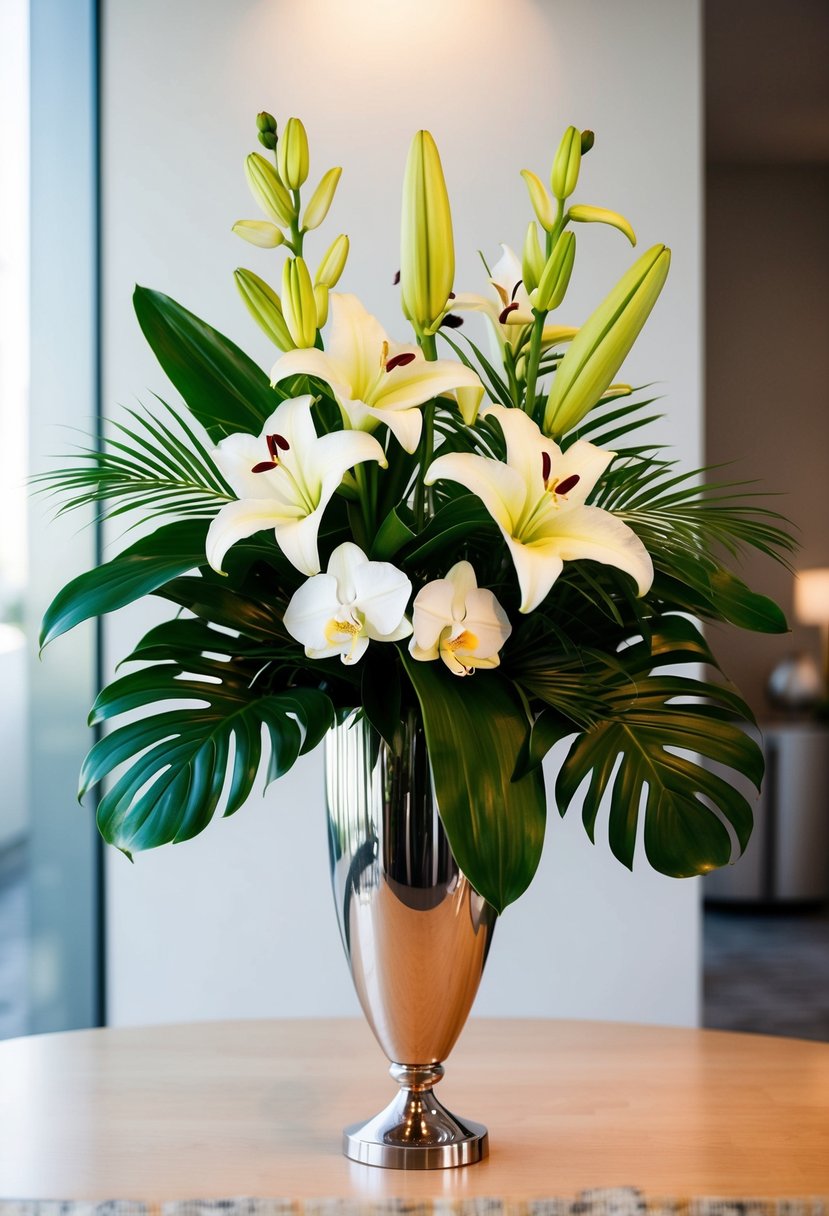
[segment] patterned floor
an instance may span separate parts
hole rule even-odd
[[[799,910],[731,910],[719,908],[707,910],[704,917],[704,1026],[712,1028],[795,1037],[829,1042],[829,908]]]

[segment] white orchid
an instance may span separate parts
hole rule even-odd
[[[489,281],[494,291],[492,296],[484,296],[472,293],[457,294],[451,302],[452,312],[468,310],[482,312],[488,320],[495,342],[498,358],[502,357],[504,346],[509,344],[514,350],[523,339],[525,328],[534,322],[530,297],[524,285],[521,261],[509,246],[501,245],[502,255],[493,267]],[[550,325],[544,327],[542,335],[542,348],[548,348],[571,340],[578,332],[576,328]]]
[[[584,504],[592,489],[615,455],[580,439],[564,452],[521,410],[492,405],[481,414],[498,419],[506,442],[507,462],[469,453],[451,453],[438,457],[427,472],[427,485],[444,478],[458,482],[479,497],[501,530],[513,560],[521,589],[520,612],[528,613],[541,603],[562,571],[564,561],[589,559],[615,567],[633,576],[640,596],[647,592],[654,577],[650,555],[634,532],[611,512]]]
[[[339,431],[317,437],[311,413],[314,398],[308,395],[283,401],[266,422],[259,437],[246,433],[235,433],[222,440],[211,455],[238,498],[221,509],[209,527],[206,544],[207,560],[212,568],[221,572],[224,556],[233,544],[267,528],[274,528],[276,541],[289,561],[305,575],[315,575],[320,569],[317,539],[323,512],[349,469],[371,459],[385,467],[387,462],[379,441],[361,432]]]
[[[413,634],[409,648],[413,658],[422,662],[441,658],[452,673],[461,676],[470,674],[477,668],[494,668],[500,664],[499,653],[512,631],[507,615],[491,590],[478,587],[474,569],[468,561],[461,561],[454,565],[443,578],[427,583],[415,598],[413,608]]]
[[[318,660],[340,655],[341,661],[349,665],[357,662],[367,649],[370,640],[389,642],[401,640],[411,635],[412,627],[404,615],[412,588],[409,578],[391,563],[371,561],[355,543],[345,542],[333,550],[326,573],[314,575],[294,593],[284,615],[284,625],[288,632],[305,647],[306,657]]]
[[[427,361],[417,346],[397,344],[391,341],[378,320],[368,313],[356,296],[332,292],[330,300],[332,322],[327,351],[305,349],[286,352],[272,368],[271,380],[274,384],[290,376],[304,374],[318,377],[331,387],[348,427],[369,432],[384,422],[406,452],[414,452],[419,441],[422,427],[421,406],[433,397],[460,388],[480,388],[480,381],[474,372],[458,362],[443,360]]]

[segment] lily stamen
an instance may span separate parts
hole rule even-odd
[[[505,307],[499,315],[499,324],[506,324],[509,314],[519,309],[519,304],[513,301]]]
[[[385,363],[385,371],[388,373],[398,367],[406,366],[415,360],[416,356],[413,352],[404,352],[394,356]]]
[[[558,495],[565,495],[579,483],[581,477],[577,474],[573,474],[562,480],[558,485],[551,487],[552,491]]]

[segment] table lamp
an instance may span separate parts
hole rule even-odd
[[[795,587],[795,614],[801,624],[819,626],[821,631],[822,667],[824,678],[824,693],[829,698],[829,567],[817,567],[799,571],[796,576]]]

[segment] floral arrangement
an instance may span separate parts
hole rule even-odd
[[[261,113],[256,126],[265,152],[246,157],[249,189],[266,218],[238,221],[234,233],[282,259],[281,294],[252,270],[235,271],[241,300],[280,353],[266,374],[233,343],[168,297],[140,286],[133,297],[139,325],[185,406],[133,412],[75,461],[40,479],[66,510],[95,503],[103,517],[134,515],[145,530],[115,557],[65,586],[45,614],[43,645],[76,624],[153,593],[176,607],[176,616],[147,633],[126,661],[135,667],[101,690],[89,717],[92,726],[129,715],[94,744],[82,768],[81,793],[108,780],[96,811],[103,838],[128,853],[199,834],[219,809],[229,816],[243,805],[264,762],[271,781],[351,713],[360,712],[394,749],[402,716],[414,709],[424,725],[439,810],[458,862],[477,890],[500,911],[526,889],[539,863],[547,804],[541,762],[554,743],[570,741],[552,793],[561,815],[582,790],[583,822],[591,840],[604,799],[611,850],[625,866],[633,865],[640,817],[647,860],[665,875],[688,876],[728,863],[745,847],[752,825],[751,805],[721,773],[729,768],[759,786],[763,756],[739,723],[752,714],[730,684],[676,673],[682,664],[717,666],[696,621],[723,621],[770,633],[787,628],[778,606],[747,587],[723,562],[747,544],[784,559],[792,544],[778,516],[738,486],[713,484],[699,471],[684,471],[638,432],[654,419],[651,401],[614,380],[666,281],[671,254],[661,243],[644,252],[579,329],[557,323],[575,264],[577,226],[608,223],[635,245],[628,220],[604,208],[571,202],[593,134],[569,126],[554,157],[549,189],[535,173],[523,170],[532,210],[520,257],[504,245],[482,295],[455,293],[453,222],[438,149],[426,130],[412,141],[403,187],[399,290],[410,339],[397,342],[352,294],[335,291],[347,265],[349,239],[339,234],[312,272],[306,244],[329,214],[342,171],[330,168],[303,202],[309,171],[308,135],[295,117],[279,133],[272,115]],[[467,336],[473,313],[482,314],[489,332],[489,354]]]

